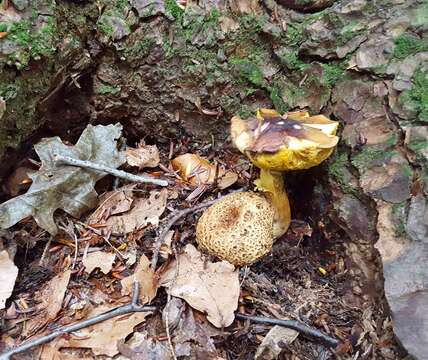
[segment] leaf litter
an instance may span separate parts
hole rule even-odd
[[[37,337],[51,332],[53,328],[78,321],[117,307],[129,301],[133,282],[140,283],[140,303],[156,303],[163,314],[138,313],[114,318],[61,337],[43,346],[42,359],[86,359],[120,353],[129,358],[140,358],[144,352],[158,358],[172,358],[166,329],[165,314],[167,314],[170,339],[176,356],[195,358],[238,358],[263,348],[260,344],[272,341],[281,349],[281,355],[302,354],[303,358],[314,358],[315,354],[332,354],[329,350],[299,337],[285,347],[282,335],[273,341],[268,326],[250,323],[233,322],[235,310],[267,316],[296,318],[335,334],[348,345],[340,351],[349,354],[369,343],[366,339],[389,329],[388,324],[383,327],[375,324],[378,314],[366,312],[363,320],[359,311],[359,296],[347,290],[349,282],[348,268],[343,259],[344,252],[340,241],[333,240],[326,253],[310,243],[314,237],[312,227],[306,222],[296,221],[285,241],[281,241],[273,248],[273,254],[247,270],[237,271],[230,265],[211,261],[189,245],[195,222],[193,215],[187,215],[186,220],[177,224],[164,247],[164,264],[156,271],[150,268],[149,260],[157,230],[165,211],[189,206],[183,198],[189,190],[181,181],[161,191],[150,187],[142,189],[133,183],[100,195],[98,208],[83,223],[75,222],[78,246],[77,264],[72,274],[69,269],[74,255],[73,241],[62,241],[64,234],[57,234],[47,252],[47,263],[57,275],[45,284],[40,291],[14,293],[7,311],[6,330],[2,338],[8,346],[17,345],[31,334]],[[85,269],[85,255],[94,257],[99,268],[106,261],[105,272]],[[223,160],[213,162],[228,165],[223,169],[229,173],[234,163],[224,154],[214,154]],[[391,342],[390,331],[376,337],[382,342]],[[211,191],[221,190],[216,179],[209,184]],[[114,265],[102,258],[103,253],[115,257]],[[16,226],[27,230],[32,221],[26,220]],[[358,325],[361,329],[359,342],[353,341]],[[171,294],[171,301],[165,305],[165,290]],[[317,270],[321,266],[329,271],[322,277]],[[215,159],[212,153],[203,152],[204,158]],[[155,202],[155,211],[151,210],[147,201]],[[200,169],[182,181],[188,182]],[[207,173],[219,172],[215,165]],[[112,246],[120,250],[124,257],[112,250]],[[185,146],[182,152],[197,150]],[[99,242],[92,241],[94,234],[100,238]],[[22,332],[24,322],[29,328]],[[152,216],[151,222],[143,218]],[[48,314],[49,303],[53,309]],[[187,284],[192,291],[186,291]]]

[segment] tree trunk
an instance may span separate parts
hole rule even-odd
[[[356,281],[348,289],[351,295],[361,288],[367,296],[358,299],[360,309],[371,308],[375,302],[382,308],[385,293],[393,312],[397,334],[412,354],[423,358],[428,340],[414,322],[427,320],[427,263],[428,213],[427,196],[428,168],[428,112],[427,93],[428,83],[427,2],[415,0],[272,1],[238,0],[189,2],[184,10],[173,0],[58,1],[42,0],[35,1],[15,0],[0,12],[0,94],[6,102],[6,111],[0,122],[0,154],[3,160],[0,173],[3,177],[11,171],[15,159],[21,159],[40,136],[56,135],[73,140],[88,123],[123,123],[127,138],[132,141],[144,136],[165,146],[181,136],[192,136],[195,142],[214,142],[216,147],[227,146],[229,118],[235,114],[250,115],[259,107],[273,107],[282,112],[295,109],[306,109],[312,114],[323,113],[341,122],[341,144],[332,159],[318,169],[291,176],[288,185],[294,213],[317,220],[319,233],[342,236]],[[370,320],[384,319],[386,314],[379,310]],[[419,345],[412,342],[412,331],[420,334]],[[375,357],[382,358],[381,350],[377,348]],[[416,309],[414,315],[409,315],[409,307]]]

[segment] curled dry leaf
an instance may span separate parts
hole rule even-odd
[[[41,302],[38,306],[39,314],[36,316],[31,318],[28,322],[23,335],[25,336],[32,335],[51,321],[56,318],[57,314],[61,311],[64,298],[67,289],[71,274],[71,270],[67,270],[53,277],[41,291],[34,296],[35,299],[41,300]]]
[[[149,198],[138,198],[134,199],[132,208],[127,212],[117,215],[110,216],[106,221],[101,221],[99,224],[106,226],[103,228],[117,235],[127,234],[135,230],[141,229],[150,224],[156,226],[159,224],[159,218],[165,210],[168,191],[164,188],[163,190],[150,192]]]
[[[121,188],[107,193],[100,197],[100,204],[96,210],[88,217],[88,222],[92,224],[96,224],[101,222],[111,216],[120,214],[130,210],[131,206],[133,202],[133,194],[132,190],[137,186],[135,185],[129,185]]]
[[[271,360],[278,359],[278,357],[282,351],[285,345],[289,345],[296,339],[300,332],[295,331],[295,330],[276,325],[271,329],[269,331],[258,348],[255,355],[255,360]]]
[[[125,339],[133,330],[135,326],[145,321],[145,318],[151,313],[147,312],[137,312],[139,313],[134,313],[129,316],[116,317],[78,331],[78,336],[71,336],[62,346],[72,348],[91,348],[95,355],[101,355],[114,356],[119,352],[118,347],[118,342]],[[87,319],[111,310],[117,306],[113,304],[105,304],[93,309],[88,314]]]
[[[10,259],[7,250],[0,251],[0,309],[4,309],[6,300],[9,298],[12,293],[14,286],[18,273],[18,268],[14,264],[12,260]]]
[[[90,253],[81,261],[85,267],[85,272],[90,273],[96,268],[100,268],[101,272],[105,274],[109,273],[111,271],[115,258],[115,253],[109,253],[102,251],[95,251],[97,252]]]
[[[231,171],[226,171],[223,167],[212,164],[207,160],[199,156],[199,155],[187,153],[179,156],[172,160],[171,164],[176,171],[178,171],[181,177],[192,185],[196,186],[208,184],[213,184],[216,179],[219,188],[224,189],[230,186],[236,182],[238,178],[237,174]]]
[[[121,354],[132,360],[147,359],[153,360],[158,359],[172,359],[170,349],[166,341],[160,341],[156,339],[149,335],[147,331],[141,332],[135,332],[129,341],[124,344],[119,344],[119,349]]]
[[[192,307],[207,314],[207,318],[215,327],[227,327],[234,321],[234,311],[237,309],[240,290],[239,278],[239,274],[233,265],[225,261],[213,263],[207,261],[204,257],[193,245],[189,244],[184,248],[184,252],[174,261],[173,261],[161,276],[161,285],[167,287],[167,292],[174,296],[184,299]]]
[[[156,145],[146,145],[143,140],[137,148],[127,147],[126,152],[126,161],[128,165],[137,167],[140,169],[147,168],[152,168],[158,166],[160,161],[159,151]]]
[[[122,290],[122,295],[128,295],[132,293],[133,289],[133,284],[136,280],[139,284],[139,296],[140,304],[144,304],[150,302],[156,296],[158,285],[157,277],[151,268],[150,262],[146,256],[142,255],[133,275],[127,277],[121,280]]]

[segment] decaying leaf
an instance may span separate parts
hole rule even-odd
[[[146,256],[142,255],[133,275],[127,277],[121,280],[122,290],[122,294],[127,295],[132,293],[133,289],[133,284],[136,280],[139,284],[139,296],[140,304],[144,304],[150,302],[156,296],[158,285],[157,279],[153,271],[150,266],[150,262]]]
[[[93,224],[97,224],[105,220],[111,216],[120,214],[130,210],[131,206],[133,202],[133,193],[132,191],[135,185],[129,185],[113,191],[107,193],[103,195],[100,199],[100,204],[96,210],[90,215],[88,219],[88,223]]]
[[[256,360],[271,360],[278,359],[278,357],[285,346],[292,343],[296,339],[299,334],[296,330],[291,329],[276,325],[268,332],[262,342],[259,346],[256,352],[255,357]]]
[[[85,272],[90,273],[96,268],[100,268],[101,272],[105,274],[109,273],[111,271],[115,257],[115,253],[109,253],[102,251],[95,251],[97,252],[90,253],[81,261],[85,267]]]
[[[121,133],[121,125],[97,126],[88,125],[75,146],[66,146],[59,137],[47,138],[35,145],[35,149],[42,163],[40,170],[30,175],[33,182],[27,193],[12,199],[0,205],[0,228],[8,228],[24,218],[32,215],[38,225],[53,235],[57,233],[58,229],[54,221],[53,214],[58,209],[62,209],[71,215],[78,218],[84,212],[94,207],[97,203],[97,194],[94,188],[95,183],[105,175],[105,173],[77,167],[56,164],[53,159],[56,154],[83,160],[88,160],[106,165],[113,168],[119,167],[124,161],[124,155],[117,150],[116,141]]]
[[[158,166],[160,161],[159,151],[156,145],[146,145],[143,140],[137,148],[127,147],[126,152],[126,161],[128,165],[137,167],[140,169],[147,168],[145,167],[152,168]]]
[[[167,292],[174,296],[184,299],[189,305],[198,310],[207,313],[207,318],[211,323],[217,327],[227,327],[234,321],[234,312],[237,308],[240,290],[239,279],[239,274],[232,264],[225,261],[213,263],[206,261],[203,256],[193,245],[189,244],[184,248],[184,252],[174,261],[170,265],[161,277],[161,285],[167,287]]]
[[[53,277],[40,292],[35,295],[36,300],[40,298],[41,302],[37,307],[40,312],[29,320],[26,326],[24,333],[25,336],[32,335],[41,328],[54,319],[61,310],[65,294],[67,289],[71,274],[71,270],[67,270]]]
[[[138,313],[134,313],[128,316],[116,317],[89,327],[83,329],[70,338],[62,345],[63,347],[82,348],[91,348],[95,355],[101,355],[114,356],[119,352],[118,347],[118,342],[125,339],[133,330],[135,326],[143,322],[150,313],[148,312],[140,312]],[[112,310],[115,306],[111,304],[107,305],[102,305],[89,312],[87,317],[90,318],[105,312]]]
[[[135,230],[141,229],[150,224],[156,226],[159,224],[159,218],[165,210],[168,191],[164,188],[163,190],[150,192],[149,198],[138,198],[134,199],[132,208],[128,212],[117,215],[111,216],[105,221],[98,223],[104,225],[104,229],[111,230],[112,233],[120,235],[129,233]]]
[[[208,184],[212,184],[216,180],[220,189],[224,189],[230,186],[236,182],[238,178],[237,174],[230,171],[226,171],[223,167],[212,164],[207,160],[199,156],[199,155],[187,153],[179,156],[172,160],[171,163],[174,169],[179,172],[180,176],[186,181],[195,186]]]
[[[135,332],[130,340],[125,343],[119,345],[119,349],[121,354],[132,360],[146,359],[150,360],[153,359],[172,359],[171,352],[169,347],[167,341],[160,341],[156,339],[149,335],[147,331],[141,332]]]
[[[0,309],[4,309],[6,300],[9,298],[12,293],[14,286],[18,273],[18,268],[14,264],[12,260],[10,259],[7,250],[0,251]]]

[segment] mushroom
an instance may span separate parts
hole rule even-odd
[[[231,121],[231,136],[236,147],[249,158],[254,165],[260,168],[260,178],[255,181],[256,187],[264,194],[244,193],[234,194],[230,201],[228,196],[216,203],[203,214],[197,226],[196,238],[201,247],[216,256],[237,265],[250,264],[269,252],[274,240],[286,232],[290,224],[291,218],[289,201],[285,189],[282,172],[289,170],[307,169],[319,164],[330,156],[338,142],[338,138],[335,134],[339,124],[321,115],[311,116],[306,112],[292,112],[281,115],[274,110],[266,109],[258,109],[256,117],[243,120],[237,116],[233,117]],[[249,212],[254,215],[249,221],[242,223],[234,218],[241,218],[245,210],[236,211],[236,203],[252,207],[252,202],[257,202],[258,206],[265,202],[270,204],[273,210],[265,213],[272,217],[271,241],[267,241],[259,237],[253,238],[253,231],[243,231],[247,228],[251,229],[254,224],[259,223],[259,215],[263,220],[263,224],[267,223],[261,213]],[[253,244],[259,241],[263,242],[258,247]],[[228,214],[228,222],[225,222],[224,214]],[[235,252],[241,252],[247,261],[241,256]],[[270,244],[267,248],[264,244]],[[240,196],[243,200],[241,204]]]

